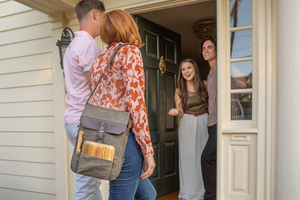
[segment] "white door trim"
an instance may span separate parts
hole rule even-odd
[[[183,6],[193,4],[210,1],[216,1],[214,0],[173,0],[169,1],[163,1],[156,3],[134,7],[126,8],[125,10],[131,14],[137,14],[147,12],[160,10],[170,8]]]

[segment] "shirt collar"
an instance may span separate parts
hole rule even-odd
[[[84,31],[76,31],[75,34],[75,36],[87,36],[91,39],[94,40],[88,32]]]
[[[216,70],[217,72],[217,64],[212,71],[210,68],[209,74],[213,74]]]

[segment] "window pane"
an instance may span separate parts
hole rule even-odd
[[[238,93],[236,94],[231,94],[231,120],[252,120],[252,93]]]
[[[246,61],[244,62],[235,62],[231,63],[231,89],[237,89],[252,88],[252,61]]]
[[[231,0],[230,3],[230,26],[231,28],[236,27],[247,26],[252,25],[252,0]]]
[[[245,30],[241,31],[236,31],[231,33],[231,41],[230,39],[231,45],[231,59],[235,58],[252,57],[252,30]]]

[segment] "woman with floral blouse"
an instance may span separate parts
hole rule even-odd
[[[100,82],[92,98],[91,103],[95,105],[117,110],[130,112],[132,120],[132,127],[128,137],[128,141],[126,146],[124,163],[119,176],[114,180],[110,182],[110,189],[109,200],[118,200],[147,199],[151,200],[156,198],[156,192],[148,178],[152,174],[155,167],[154,154],[150,136],[149,127],[144,97],[145,85],[144,71],[141,53],[139,48],[143,46],[136,23],[133,19],[127,12],[120,10],[114,10],[104,15],[101,23],[100,38],[109,45],[107,50],[98,56],[91,68],[91,83],[93,90],[100,76],[117,46],[121,43],[131,43],[120,48],[111,64],[108,68],[103,78]],[[144,172],[142,169],[143,160],[145,164]]]

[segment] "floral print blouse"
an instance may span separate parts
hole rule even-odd
[[[98,86],[90,102],[95,105],[117,110],[122,111],[128,111],[131,113],[132,123],[132,130],[135,136],[135,138],[141,148],[144,157],[148,157],[154,155],[150,134],[144,96],[145,86],[145,81],[142,57],[139,48],[133,45],[127,45],[119,49],[115,57]],[[92,90],[95,86],[114,51],[116,46],[121,43],[114,42],[104,53],[100,54],[93,64],[90,71],[91,73],[91,80]]]

